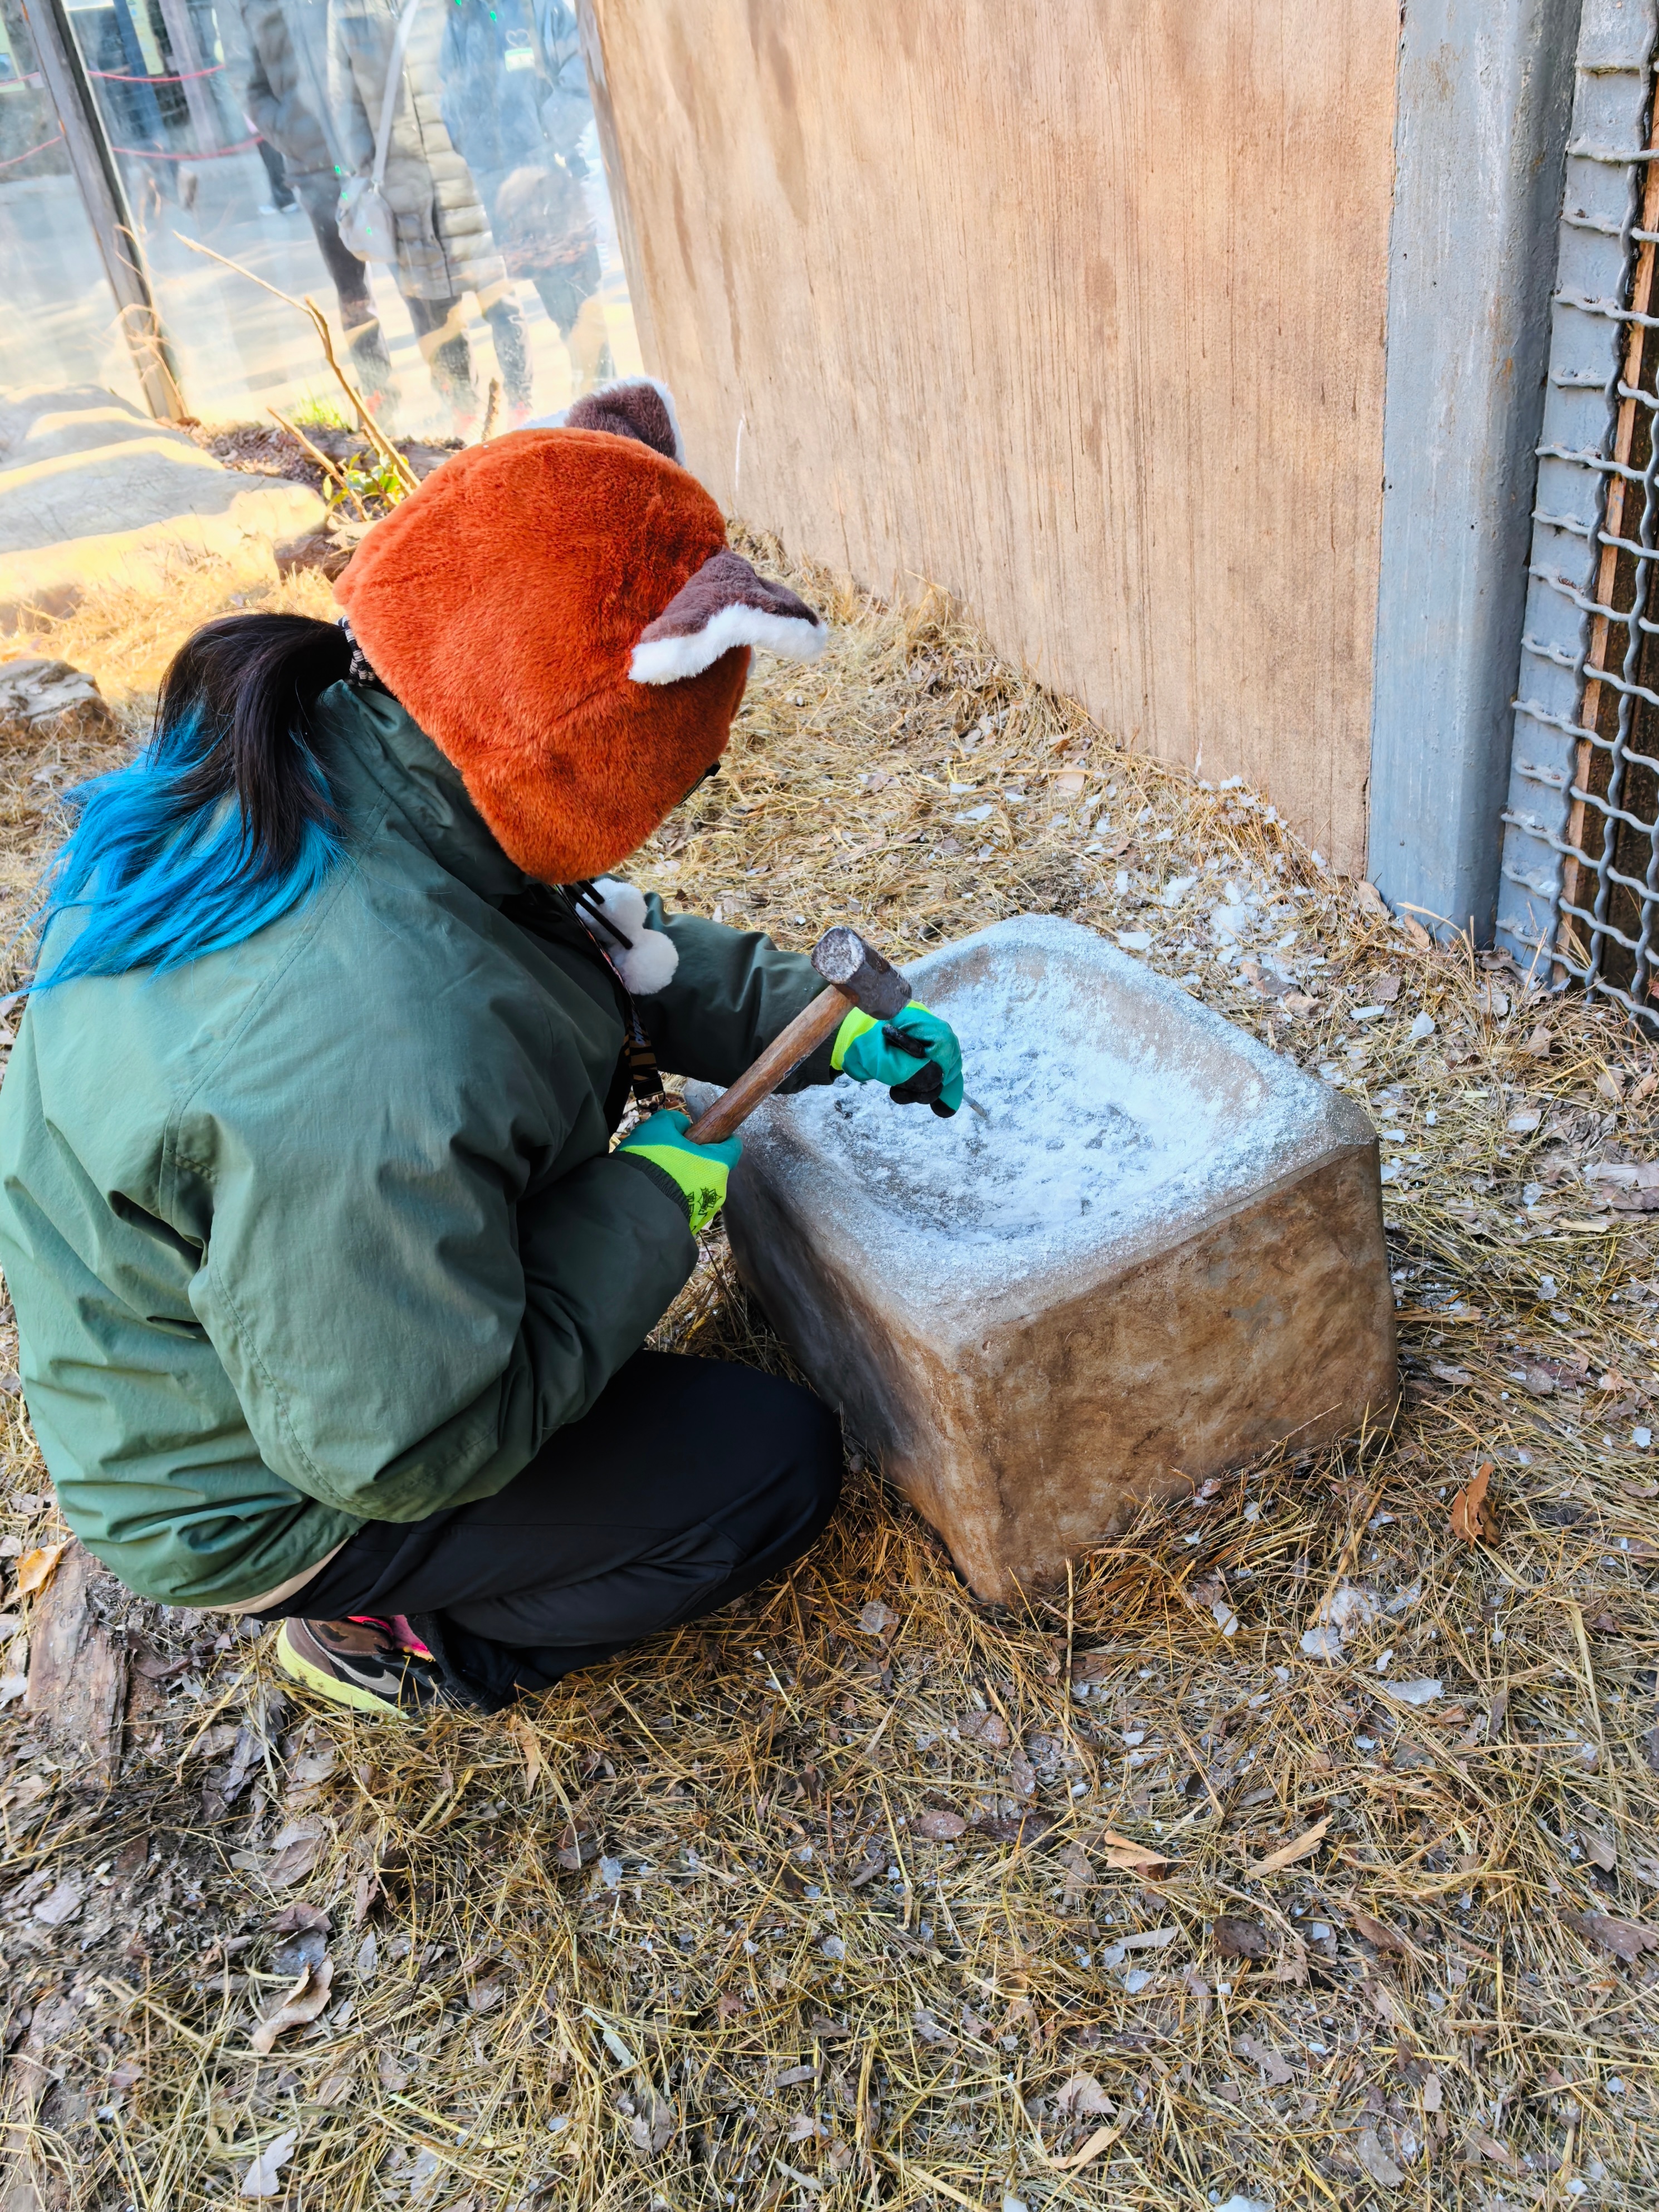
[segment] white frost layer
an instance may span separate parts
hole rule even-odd
[[[966,1089],[988,1110],[988,1123],[965,1107],[952,1121],[891,1103],[884,1086],[847,1079],[770,1103],[744,1133],[807,1212],[831,1212],[841,1241],[864,1245],[889,1280],[910,1279],[918,1291],[980,1297],[1054,1274],[1096,1276],[1152,1244],[1166,1244],[1351,1131],[1347,1103],[1089,931],[1050,917],[1021,916],[927,957],[908,971],[920,999],[951,1022],[963,1042]]]
[[[989,1120],[966,1108],[948,1121],[918,1106],[895,1106],[884,1085],[839,1079],[831,1089],[799,1095],[792,1109],[798,1127],[859,1181],[867,1196],[931,1235],[982,1243],[1092,1243],[1146,1208],[1164,1185],[1194,1166],[1214,1143],[1221,1102],[1183,1069],[1136,1065],[1093,1041],[1045,1036],[1054,1013],[1027,975],[1004,970],[928,1000],[955,1027],[963,1046],[966,1085]]]

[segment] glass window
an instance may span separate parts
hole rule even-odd
[[[439,439],[477,434],[492,379],[499,382],[499,428],[556,410],[595,383],[640,367],[572,9],[562,0],[71,0],[71,21],[123,177],[191,411],[210,422],[333,406],[338,398],[307,319],[272,291],[313,297],[332,323],[342,363],[390,434]],[[97,256],[77,233],[74,257],[29,234],[0,175],[6,261],[34,258],[48,316],[83,334],[76,375],[112,381],[117,332],[106,289],[94,314],[70,313],[75,296],[96,296]],[[44,139],[52,128],[45,94],[29,94]],[[54,171],[52,186],[72,193],[73,181]]]
[[[21,0],[0,0],[0,296],[8,310],[0,319],[0,383],[13,386],[98,384],[108,386],[136,406],[143,404],[140,388],[120,330],[94,234],[80,198],[50,95],[43,83]]]

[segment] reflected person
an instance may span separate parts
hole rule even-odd
[[[240,10],[251,58],[243,97],[250,125],[281,155],[289,185],[302,204],[337,294],[339,317],[353,375],[371,412],[384,417],[396,406],[396,387],[390,356],[371,295],[368,268],[343,243],[336,218],[339,189],[336,152],[325,131],[327,65],[327,13],[325,0],[241,0]]]
[[[509,276],[531,281],[569,350],[573,398],[592,390],[612,373],[599,292],[600,271],[595,222],[581,179],[587,171],[578,143],[591,118],[573,19],[562,0],[551,0],[532,16],[527,0],[459,0],[447,9],[441,58],[443,118],[450,137],[468,163],[484,203]]]
[[[509,424],[522,422],[532,410],[531,372],[525,323],[469,169],[452,142],[442,117],[439,59],[444,0],[406,0],[415,9],[398,82],[388,89],[395,106],[382,190],[395,218],[393,272],[436,388],[463,436],[476,428],[480,410],[463,309],[464,295],[471,292],[492,333]],[[328,0],[329,105],[349,171],[366,177],[373,173],[376,137],[401,11],[391,0]]]

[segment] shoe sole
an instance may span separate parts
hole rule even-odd
[[[382,1717],[400,1715],[403,1709],[391,1701],[359,1686],[340,1680],[298,1652],[290,1643],[289,1626],[285,1622],[277,1638],[276,1659],[282,1670],[329,1701],[361,1711]]]

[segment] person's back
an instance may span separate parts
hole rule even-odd
[[[832,1509],[841,1463],[834,1419],[805,1392],[762,1374],[643,1348],[690,1269],[741,1145],[694,1145],[685,1115],[659,1106],[612,1146],[630,1088],[656,1106],[657,1066],[730,1083],[818,992],[805,959],[589,877],[632,851],[719,757],[745,682],[750,644],[815,652],[823,626],[727,549],[719,509],[684,469],[666,395],[640,383],[583,402],[570,428],[504,437],[455,458],[368,538],[338,587],[356,634],[297,615],[230,617],[197,633],[169,670],[149,752],[77,795],[77,822],[52,880],[40,968],[0,1100],[0,1252],[18,1319],[25,1396],[68,1521],[127,1583],[154,1597],[279,1616],[281,1663],[325,1696],[370,1711],[443,1698],[492,1705],[736,1595],[799,1553]],[[946,1109],[960,1101],[960,1059],[946,1025],[915,1009],[919,1043],[890,1050],[880,1026],[854,1014],[793,1079],[913,1081],[918,1048],[938,1063]]]
[[[170,968],[82,976],[33,996],[0,1102],[0,1247],[19,1309],[32,1317],[25,1355],[30,1408],[70,1523],[132,1588],[171,1603],[221,1604],[277,1587],[348,1534],[366,1510],[437,1505],[448,1494],[417,1448],[495,1386],[511,1350],[490,1320],[523,1297],[511,1264],[464,1276],[440,1257],[463,1217],[483,1211],[468,1176],[489,1176],[524,1200],[607,1147],[606,1103],[624,1036],[614,992],[594,955],[513,920],[536,896],[476,816],[458,775],[388,696],[339,684],[321,693],[313,723],[341,831],[342,859],[308,898],[240,941]],[[47,933],[46,969],[75,939],[72,914]],[[422,1337],[428,1348],[411,1369],[403,1353]],[[447,1182],[459,1151],[469,1174]]]

